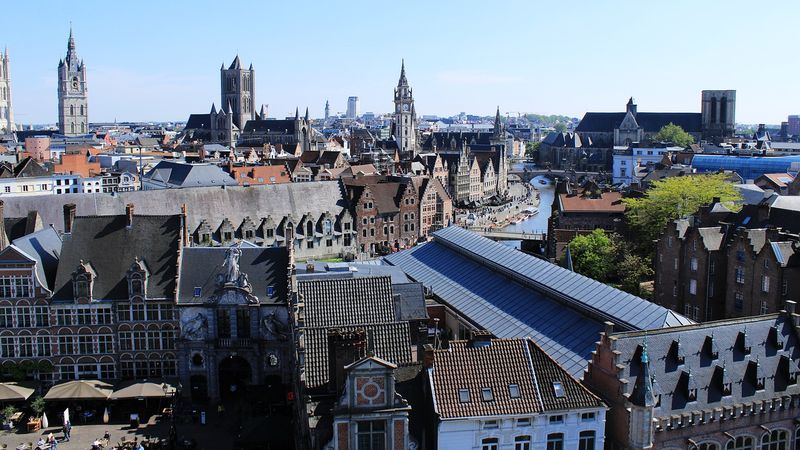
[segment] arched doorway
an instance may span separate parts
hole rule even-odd
[[[205,402],[208,398],[208,391],[207,380],[204,375],[193,375],[190,377],[191,399],[194,402]]]
[[[224,398],[233,396],[233,395],[244,391],[244,388],[251,382],[251,367],[247,360],[239,356],[231,356],[223,359],[220,363],[218,374],[219,380],[220,396]]]

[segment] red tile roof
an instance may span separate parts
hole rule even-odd
[[[593,213],[598,212],[621,213],[625,212],[625,204],[621,201],[622,195],[618,192],[603,192],[599,197],[593,198],[589,195],[579,194],[571,196],[567,194],[559,194],[560,206],[560,210],[564,212]]]

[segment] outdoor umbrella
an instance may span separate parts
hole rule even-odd
[[[175,393],[175,387],[167,383],[143,380],[141,381],[125,382],[119,385],[115,391],[110,395],[112,400],[132,399],[147,398],[162,398]]]
[[[107,400],[112,391],[112,385],[98,380],[74,380],[53,386],[44,397],[45,400]]]
[[[23,401],[28,399],[35,390],[12,382],[7,383],[0,383],[0,401]]]

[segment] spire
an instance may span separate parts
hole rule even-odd
[[[251,61],[249,68],[249,71],[253,71],[254,69],[253,70],[253,65]]]
[[[401,71],[400,78],[398,84],[399,86],[408,85],[408,83],[406,77],[404,63],[404,58],[401,63]]]
[[[210,113],[211,114],[216,114],[216,108],[214,103],[212,103],[212,107]]]
[[[228,113],[229,115],[233,113],[232,106],[230,101],[228,101],[226,111],[227,115]]]
[[[296,107],[295,118],[295,120],[299,120],[299,107]]]
[[[268,116],[268,114],[267,105],[263,104],[262,103],[261,108],[259,115],[259,118],[262,120],[266,120]]]
[[[305,114],[304,118],[306,122],[307,121],[309,120],[309,111],[307,106],[305,110]]]
[[[649,358],[647,350],[646,336],[642,346],[641,362],[639,372],[632,392],[629,399],[635,406],[652,407],[656,405],[653,387],[653,381],[649,372]]]
[[[73,35],[73,31],[70,23],[70,32],[68,42],[68,51],[74,51],[75,49],[75,43]]]
[[[497,107],[495,119],[494,124],[494,135],[499,136],[501,132],[501,120],[500,115],[499,104]]]
[[[238,53],[235,58],[229,68],[229,70],[234,69],[241,69],[241,64],[240,59]]]

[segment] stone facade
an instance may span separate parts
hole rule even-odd
[[[246,121],[255,119],[255,72],[252,65],[247,69],[242,68],[238,54],[228,69],[225,69],[223,64],[220,69],[221,95],[221,108],[229,108],[232,112],[232,122],[239,130],[243,129]]]
[[[10,63],[7,49],[4,53],[0,51],[0,134],[5,134],[10,133],[16,130],[14,119],[10,71]]]
[[[59,132],[64,135],[71,136],[79,135],[88,133],[88,90],[86,74],[86,67],[83,60],[79,60],[75,47],[75,42],[70,29],[67,54],[64,60],[59,61],[58,72],[58,116]]]

